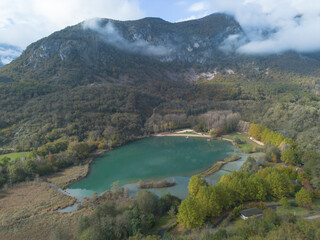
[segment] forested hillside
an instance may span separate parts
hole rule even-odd
[[[171,128],[200,125],[197,116],[211,110],[230,110],[241,113],[242,119],[264,124],[271,129],[278,130],[287,136],[295,139],[305,147],[311,147],[319,144],[319,124],[320,120],[319,105],[320,68],[319,53],[301,54],[290,52],[278,55],[258,56],[238,55],[233,48],[235,43],[228,43],[229,36],[235,35],[246,37],[240,26],[232,17],[222,14],[214,14],[202,19],[179,23],[171,23],[155,18],[124,22],[105,19],[87,21],[55,33],[30,45],[18,59],[0,69],[0,146],[30,151],[50,142],[71,137],[81,141],[121,144],[129,139],[151,133],[145,124],[153,116],[162,116],[161,125],[172,122],[172,113],[178,119],[183,118],[183,121],[175,121]]]

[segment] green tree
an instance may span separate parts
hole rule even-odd
[[[17,163],[11,163],[10,167],[9,168],[9,177],[12,181],[13,182],[20,182],[26,179],[26,174],[23,168]]]
[[[288,175],[284,173],[279,171],[278,169],[271,168],[267,168],[258,172],[259,175],[262,176],[266,183],[268,191],[269,194],[274,197],[280,199],[287,196],[292,192],[293,192],[293,185]]]
[[[188,188],[189,192],[190,195],[194,197],[196,196],[200,188],[204,186],[207,186],[207,182],[199,175],[195,175],[193,176],[192,176],[189,182]]]
[[[181,202],[181,204],[178,209],[177,220],[177,221],[185,227],[189,229],[192,229],[197,227],[201,227],[203,226],[206,215],[206,214],[202,209],[201,205],[197,199],[190,196],[189,195],[186,199]]]
[[[87,143],[83,142],[78,143],[76,142],[71,142],[68,147],[68,151],[76,152],[75,153],[77,157],[77,158],[81,160],[86,158],[89,154],[91,149],[90,150],[90,146]]]
[[[290,148],[288,149],[286,149],[281,155],[281,161],[287,163],[285,164],[290,164],[294,165],[298,163],[297,162],[294,150]]]
[[[137,206],[140,211],[146,214],[153,213],[153,214],[157,214],[159,210],[159,199],[157,195],[148,191],[139,191],[135,199],[135,202]]]
[[[226,210],[230,209],[235,203],[234,191],[225,184],[221,183],[217,183],[219,184],[215,185],[215,188],[217,192],[219,200],[218,200],[223,209]]]
[[[248,158],[247,156],[247,160],[244,163],[239,170],[241,172],[255,173],[254,172],[253,168],[257,165],[255,158],[251,156],[249,156]]]
[[[221,212],[223,207],[222,206],[220,203],[218,194],[216,190],[215,186],[213,186],[207,187],[205,186],[200,188],[196,196],[202,208],[202,209],[206,214],[206,215],[211,217],[215,216],[219,216]]]
[[[266,144],[265,147],[266,157],[265,155],[265,160],[271,162],[277,163],[281,158],[281,153],[278,147],[272,144]]]
[[[30,158],[31,159],[26,159],[23,163],[23,167],[26,173],[30,175],[34,174],[36,172],[37,168],[37,166],[34,160]]]
[[[210,137],[213,139],[217,137],[217,133],[215,129],[210,129],[209,132]]]
[[[311,209],[312,205],[312,193],[304,188],[300,188],[302,189],[297,193],[295,198],[299,205],[300,206],[301,206]]]

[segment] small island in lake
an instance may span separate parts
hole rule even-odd
[[[137,186],[139,189],[143,189],[160,188],[164,188],[171,187],[175,185],[175,181],[174,179],[172,180],[167,180],[155,181],[145,182],[141,180],[138,181]]]

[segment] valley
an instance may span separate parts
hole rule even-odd
[[[319,215],[320,165],[320,56],[319,51],[309,52],[284,51],[278,54],[252,55],[239,53],[236,48],[239,44],[249,41],[249,37],[234,17],[224,13],[215,13],[200,19],[175,23],[171,23],[158,18],[148,18],[132,21],[121,21],[109,19],[93,19],[67,27],[29,45],[18,58],[0,69],[0,239],[131,239],[197,239],[272,239],[276,236],[292,239],[317,239],[319,235]],[[137,183],[140,179],[145,182],[163,180],[174,181],[174,186],[139,191]],[[250,219],[244,224],[239,217],[241,211],[248,208],[259,208],[265,212],[261,219]],[[59,188],[65,189],[71,196],[62,193]],[[269,205],[280,205],[272,210]]]

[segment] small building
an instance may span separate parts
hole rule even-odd
[[[240,211],[240,215],[243,220],[247,220],[249,218],[254,217],[258,217],[263,216],[263,214],[262,210],[261,210],[257,208],[252,208],[248,209]]]

